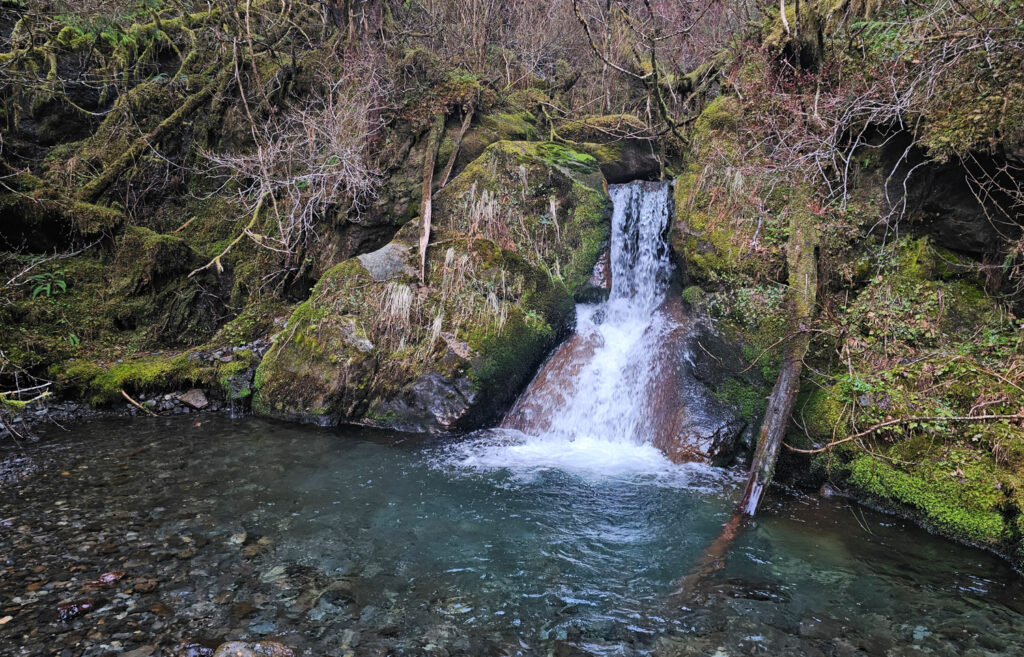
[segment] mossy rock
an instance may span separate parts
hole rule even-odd
[[[956,449],[941,461],[933,460],[924,461],[905,469],[870,455],[859,456],[848,465],[848,484],[876,503],[895,510],[907,511],[916,518],[948,535],[972,543],[995,548],[1004,546],[1012,534],[1003,513],[1006,496],[1000,488],[993,464],[975,454]]]
[[[736,130],[740,124],[743,116],[738,99],[732,96],[722,95],[711,101],[700,114],[694,124],[694,137],[698,139],[710,137],[714,132],[727,132]]]
[[[529,141],[537,138],[536,117],[528,111],[511,107],[509,108],[495,108],[483,113],[474,119],[472,124],[463,137],[452,174],[457,175],[482,154],[487,147],[499,141]],[[438,167],[444,166],[447,162],[454,146],[454,139],[460,127],[460,121],[451,121],[438,154]]]
[[[198,265],[200,258],[183,239],[172,235],[160,234],[146,228],[133,226],[126,229],[119,242],[114,265],[115,276],[120,279],[117,285],[121,291],[130,294],[138,294],[144,291],[158,289],[166,282],[189,272]]]
[[[492,145],[434,197],[431,245],[427,252],[426,287],[418,287],[420,221],[406,223],[391,242],[375,252],[348,260],[329,270],[317,284],[308,300],[295,310],[257,371],[254,409],[261,415],[321,424],[352,422],[417,431],[435,431],[478,426],[491,420],[508,405],[573,318],[573,293],[584,286],[609,231],[610,206],[594,158],[557,144],[501,141]]]

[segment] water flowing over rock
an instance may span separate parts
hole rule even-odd
[[[671,219],[670,192],[668,183],[633,183],[609,188],[614,205],[610,259],[612,291],[605,303],[578,306],[576,333],[553,354],[501,425],[544,440],[571,441],[578,438],[597,439],[611,443],[638,443],[654,445],[676,462],[724,463],[731,458],[744,423],[714,397],[697,376],[698,364],[691,352],[697,325],[687,317],[678,294],[666,294],[674,270],[666,237]]]

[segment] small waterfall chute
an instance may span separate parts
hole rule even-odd
[[[595,278],[610,280],[609,297],[601,303],[578,305],[575,331],[550,357],[504,419],[500,427],[461,445],[464,465],[483,468],[502,467],[517,470],[540,468],[619,474],[648,474],[683,462],[715,463],[719,441],[732,440],[743,426],[696,384],[692,360],[687,349],[689,324],[679,294],[668,294],[674,269],[667,239],[671,221],[671,187],[663,182],[636,182],[608,187],[614,207],[609,254],[596,269]]]
[[[501,426],[552,440],[596,439],[608,442],[654,443],[649,400],[663,364],[659,358],[660,346],[674,326],[673,319],[659,310],[673,269],[665,236],[670,222],[669,187],[667,183],[634,183],[609,187],[614,206],[610,252],[611,288],[608,300],[602,304],[577,306],[576,333],[554,353],[510,412]]]

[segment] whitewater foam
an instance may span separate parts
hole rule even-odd
[[[670,189],[667,183],[638,182],[609,188],[613,204],[610,262],[612,277],[609,298],[604,303],[578,305],[575,333],[548,361],[498,429],[479,432],[450,447],[445,460],[462,472],[504,470],[521,479],[554,469],[588,479],[624,479],[691,488],[711,478],[720,486],[721,472],[700,465],[675,465],[653,443],[658,426],[651,403],[663,378],[659,371],[666,359],[664,352],[668,333],[678,326],[675,318],[660,308],[673,270],[666,238],[670,219]]]
[[[477,432],[444,447],[434,465],[463,474],[505,472],[518,481],[530,481],[547,472],[558,471],[592,482],[616,481],[670,487],[697,489],[706,488],[707,492],[722,492],[722,485],[735,478],[734,474],[724,469],[698,464],[675,464],[654,446],[625,438],[617,440],[599,436],[579,435],[570,438],[556,435],[532,436],[513,429],[497,428]]]

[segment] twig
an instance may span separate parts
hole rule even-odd
[[[992,415],[964,416],[916,416],[891,420],[877,424],[869,428],[840,440],[831,442],[822,447],[810,450],[800,449],[784,443],[786,448],[796,453],[811,454],[821,453],[837,445],[858,439],[887,427],[914,422],[968,422],[1006,420],[1024,420],[1024,414],[996,414]]]
[[[120,391],[123,397],[127,400],[133,405],[139,409],[153,417],[158,417],[158,415],[140,404],[131,397],[122,389]]]

